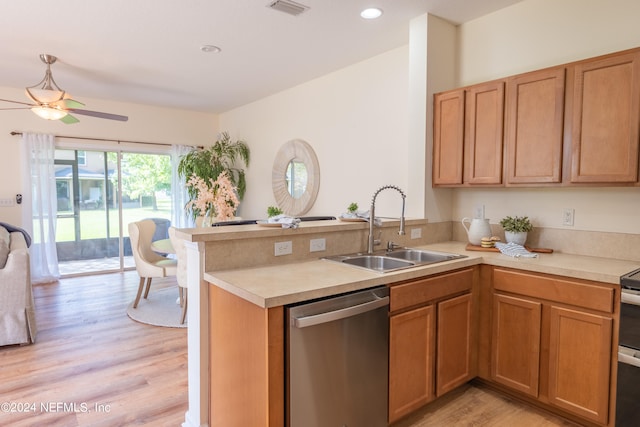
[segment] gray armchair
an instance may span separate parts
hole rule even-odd
[[[35,342],[37,331],[30,273],[30,261],[27,243],[23,234],[18,231],[10,232],[0,225],[0,346],[16,344],[27,344]]]

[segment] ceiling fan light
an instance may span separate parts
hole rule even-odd
[[[42,106],[31,107],[31,111],[40,117],[47,120],[58,120],[64,117],[68,114],[66,111],[55,108]]]
[[[64,98],[65,92],[60,90],[46,89],[34,88],[30,87],[26,89],[27,94],[34,102],[42,104],[50,104],[58,101]]]

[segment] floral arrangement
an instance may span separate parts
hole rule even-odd
[[[210,179],[208,184],[204,179],[199,177],[194,172],[187,182],[187,186],[195,190],[197,194],[196,198],[189,201],[185,207],[186,211],[191,211],[202,217],[208,216],[213,217],[218,221],[225,221],[233,219],[237,208],[239,204],[236,187],[232,184],[227,171],[224,171],[218,175],[216,180]]]

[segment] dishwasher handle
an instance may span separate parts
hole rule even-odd
[[[382,307],[389,305],[389,296],[379,297],[374,294],[375,300],[337,310],[314,315],[299,317],[294,317],[291,319],[292,325],[297,328],[303,328],[355,316]]]

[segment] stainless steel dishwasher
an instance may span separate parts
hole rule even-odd
[[[289,326],[287,335],[288,355],[287,394],[289,427],[368,427],[387,426],[388,365],[388,289],[382,286],[287,308]]]

